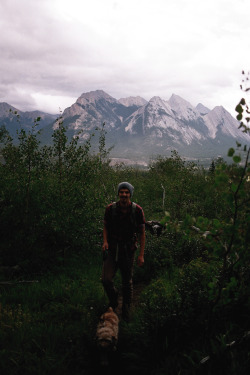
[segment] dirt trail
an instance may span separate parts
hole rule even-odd
[[[146,285],[143,283],[137,283],[133,285],[133,296],[131,310],[133,313],[134,308],[138,305],[140,296],[142,291],[145,287]],[[118,307],[116,308],[116,312],[120,320],[122,313],[122,303],[123,299],[121,291],[119,292],[118,301]]]

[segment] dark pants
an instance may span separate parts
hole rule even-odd
[[[123,304],[130,305],[132,300],[133,292],[133,284],[132,280],[135,251],[132,247],[126,244],[112,245],[108,251],[108,255],[106,259],[103,263],[102,278],[102,282],[105,290],[109,299],[110,306],[115,307],[117,306],[117,296],[118,294],[113,281],[115,276],[118,269],[120,269],[122,280],[122,284]]]

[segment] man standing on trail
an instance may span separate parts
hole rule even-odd
[[[114,286],[113,280],[118,268],[120,269],[122,280],[122,292],[123,296],[122,313],[123,320],[129,321],[129,315],[133,291],[133,285],[132,280],[135,252],[137,248],[137,237],[139,234],[140,244],[140,250],[137,262],[140,267],[144,264],[145,232],[145,223],[144,214],[142,208],[130,200],[133,194],[134,188],[129,182],[123,182],[118,185],[118,191],[119,201],[111,204],[106,207],[104,219],[103,240],[103,244],[102,249],[104,257],[102,277],[102,283],[109,299],[109,304],[114,310],[118,305],[118,292]]]

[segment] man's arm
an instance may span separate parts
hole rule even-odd
[[[144,258],[145,242],[145,226],[144,224],[141,228],[140,237],[140,251],[137,261],[138,265],[141,266],[144,264]]]
[[[108,250],[108,233],[106,224],[104,222],[103,235],[103,244],[102,249],[103,251]]]

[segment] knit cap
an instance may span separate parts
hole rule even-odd
[[[120,189],[125,188],[129,190],[131,197],[132,197],[134,189],[134,188],[130,183],[126,182],[122,182],[118,185],[117,192],[119,194]]]

